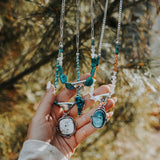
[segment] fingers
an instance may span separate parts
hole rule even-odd
[[[101,86],[95,90],[93,94],[94,96],[102,94],[109,93],[110,91],[110,87],[112,86],[108,85],[104,85],[102,86]],[[90,96],[88,93],[85,97],[84,95],[85,102],[85,106],[84,109],[88,108],[89,107],[95,103],[95,101],[91,99],[90,100]],[[72,109],[71,107],[69,114],[70,116],[75,117],[77,114],[78,116],[78,109],[77,105],[74,105]]]
[[[55,99],[55,89],[53,85],[49,82],[48,81],[47,87],[47,91],[40,104],[36,112],[35,116],[45,116],[49,114],[50,114],[51,108],[53,103]]]
[[[76,93],[76,89],[70,90],[66,88],[64,88],[56,97],[56,101],[59,102],[68,102]],[[53,106],[52,111],[52,115],[55,114],[57,119],[59,119],[62,115],[63,112],[62,111],[61,107],[54,105]],[[91,74],[85,74],[79,78],[81,79],[79,80],[84,80],[88,78],[90,75]]]
[[[77,129],[81,128],[82,127],[86,124],[90,122],[91,120],[91,118],[90,118],[98,107],[98,106],[94,108],[83,115],[81,116],[76,118],[75,121],[77,125]],[[111,99],[108,99],[107,104],[105,106],[105,110],[106,112],[112,108],[114,107],[115,103],[117,100],[117,98],[115,97]]]

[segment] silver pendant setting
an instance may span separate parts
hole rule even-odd
[[[80,90],[83,88],[84,88],[86,80],[81,80],[83,81],[79,81],[71,83],[65,83],[67,89],[71,89],[71,90],[75,88],[75,89]]]
[[[91,122],[94,128],[99,129],[103,127],[106,123],[108,121],[107,116],[107,114],[104,109],[100,108],[98,108],[91,117]]]
[[[104,101],[111,95],[108,93],[103,94],[94,96],[92,94],[90,99],[94,100],[95,102],[100,101],[98,102]]]
[[[76,130],[76,125],[72,117],[68,116],[64,116],[58,120],[58,128],[60,132],[63,137],[67,137],[68,138],[74,134]]]
[[[67,111],[71,109],[75,103],[73,102],[57,102],[56,104],[62,107],[64,111]]]

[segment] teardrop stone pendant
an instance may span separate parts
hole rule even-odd
[[[94,128],[98,129],[103,127],[107,121],[107,117],[106,113],[104,109],[98,108],[100,109],[97,109],[91,117],[91,122]]]

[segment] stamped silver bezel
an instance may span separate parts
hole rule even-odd
[[[103,127],[105,125],[108,120],[107,117],[107,115],[104,109],[100,108],[96,110],[91,117],[91,122],[93,127],[97,129],[99,129]],[[94,126],[93,121],[93,115],[97,112],[99,111],[103,111],[105,114],[104,113],[105,117],[105,120],[102,126],[102,127],[96,127]]]
[[[62,136],[68,138],[74,134],[76,130],[76,123],[75,123],[73,118],[69,116],[67,116],[60,118],[58,121],[58,129],[61,135]],[[60,128],[59,127],[60,121],[64,120],[65,119],[71,119],[73,123],[74,127],[74,131],[70,134],[62,134]]]

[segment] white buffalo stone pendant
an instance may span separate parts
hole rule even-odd
[[[98,129],[103,127],[108,120],[107,119],[107,115],[104,109],[98,108],[100,109],[97,109],[91,117],[91,122],[94,128]]]
[[[63,137],[68,137],[68,138],[74,134],[76,130],[76,125],[72,117],[66,116],[65,116],[59,119],[59,126],[58,127],[60,132]]]

